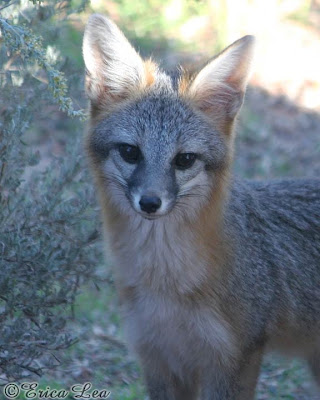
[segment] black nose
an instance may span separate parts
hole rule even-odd
[[[141,210],[146,212],[150,214],[150,213],[154,213],[160,208],[161,204],[161,199],[155,196],[142,196],[139,202]]]

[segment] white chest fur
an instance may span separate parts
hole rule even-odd
[[[155,290],[169,291],[173,290],[183,294],[191,291],[202,283],[206,278],[208,263],[195,245],[194,231],[184,229],[168,219],[164,218],[158,221],[150,221],[139,218],[126,227],[126,231],[121,233],[116,240],[113,247],[117,265],[116,272],[123,284],[131,286],[141,285],[144,283]]]
[[[144,352],[144,357],[154,358],[157,351],[168,366],[179,375],[196,364],[197,360],[202,359],[210,360],[209,353],[216,359],[227,358],[234,350],[233,337],[229,326],[222,316],[217,306],[212,298],[204,302],[194,300],[192,296],[193,291],[201,287],[207,276],[208,263],[196,247],[194,235],[192,231],[178,229],[174,225],[141,220],[138,225],[129,226],[114,243],[114,250],[117,280],[120,288],[134,288],[134,296],[123,299],[126,329],[129,342],[138,353]]]
[[[204,362],[209,367],[213,367],[215,363],[228,362],[230,357],[234,352],[234,340],[229,326],[213,307],[187,303],[182,304],[161,294],[157,296],[153,293],[144,292],[132,304],[124,304],[126,333],[127,338],[132,347],[138,354],[143,356],[145,362],[153,363],[155,358],[163,360],[164,364],[179,377],[194,368],[203,367]]]

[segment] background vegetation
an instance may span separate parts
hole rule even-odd
[[[0,377],[3,382],[28,379],[36,380],[42,388],[69,388],[73,383],[91,381],[95,388],[112,390],[112,399],[146,399],[138,368],[124,345],[110,266],[103,260],[98,211],[82,145],[86,104],[83,88],[83,66],[81,54],[81,44],[84,25],[90,13],[101,12],[110,15],[120,26],[143,55],[152,55],[169,68],[181,62],[187,64],[207,58],[244,33],[256,33],[263,44],[263,51],[258,50],[257,67],[239,125],[235,169],[241,176],[259,178],[286,176],[320,175],[320,124],[318,96],[320,84],[316,59],[320,8],[319,1],[303,0],[240,1],[224,0],[144,0],[137,2],[130,0],[97,1],[73,0],[56,1],[0,0]],[[257,395],[257,399],[311,399],[313,391],[308,373],[300,362],[271,357],[264,362]],[[293,59],[297,62],[291,60],[290,45],[294,37]],[[309,47],[312,59],[303,52]]]

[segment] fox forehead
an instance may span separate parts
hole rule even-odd
[[[105,155],[107,149],[119,143],[126,143],[138,146],[144,151],[146,156],[166,155],[181,152],[193,152],[202,154],[206,161],[217,162],[225,155],[226,147],[222,135],[203,117],[197,112],[171,88],[165,87],[145,93],[138,98],[124,105],[98,123],[91,137],[91,144],[97,152],[103,147]]]

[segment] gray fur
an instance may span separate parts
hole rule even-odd
[[[271,338],[285,334],[295,340],[300,338],[311,345],[318,341],[320,346],[320,189],[320,182],[316,179],[286,180],[270,182],[255,182],[245,181],[234,183],[228,205],[225,212],[226,230],[229,236],[235,238],[233,243],[236,261],[233,268],[233,279],[228,280],[229,290],[237,298],[241,297],[246,309],[247,329],[251,330],[250,341],[247,346],[262,342],[273,345]]]
[[[141,194],[149,192],[158,194],[163,200],[165,196],[170,205],[166,213],[172,208],[183,185],[199,174],[201,170],[212,173],[224,166],[227,149],[221,134],[194,112],[188,104],[180,99],[170,86],[164,86],[164,88],[155,88],[136,102],[128,104],[101,121],[95,128],[89,142],[90,150],[98,165],[103,165],[109,158],[115,163],[118,172],[125,181],[128,189],[126,193],[129,200],[133,204],[132,196],[137,188],[141,190]],[[117,144],[125,143],[137,146],[142,150],[144,160],[137,167],[124,162],[119,154]],[[183,171],[177,171],[172,164],[175,156],[181,152],[192,152],[199,155],[193,168]]]
[[[128,341],[140,360],[151,400],[249,400],[253,398],[262,356],[267,350],[278,350],[305,358],[320,385],[320,180],[286,180],[263,182],[229,180],[233,138],[233,121],[227,109],[237,112],[248,77],[248,65],[251,54],[252,38],[246,37],[236,42],[202,69],[182,94],[179,90],[180,79],[157,70],[154,82],[148,86],[141,59],[131,48],[131,58],[139,73],[139,87],[135,87],[137,71],[123,59],[126,70],[133,75],[128,78],[129,86],[122,88],[126,81],[113,82],[112,70],[103,71],[102,59],[113,65],[121,65],[122,51],[112,49],[125,39],[115,26],[102,16],[92,16],[86,31],[84,53],[86,63],[96,75],[96,81],[88,83],[87,91],[95,107],[88,139],[88,151],[99,191],[106,235],[106,242],[114,259],[115,273]],[[163,204],[154,214],[152,220],[139,209],[139,197],[150,193],[160,197]],[[118,146],[124,143],[140,147],[142,157],[136,165],[123,161]],[[182,152],[197,153],[197,160],[191,168],[180,172],[174,165],[175,156]],[[104,45],[104,34],[116,36]],[[117,87],[117,96],[108,92],[108,87]],[[102,43],[100,48],[92,48],[91,43]],[[95,31],[95,20],[99,21],[99,30]]]

